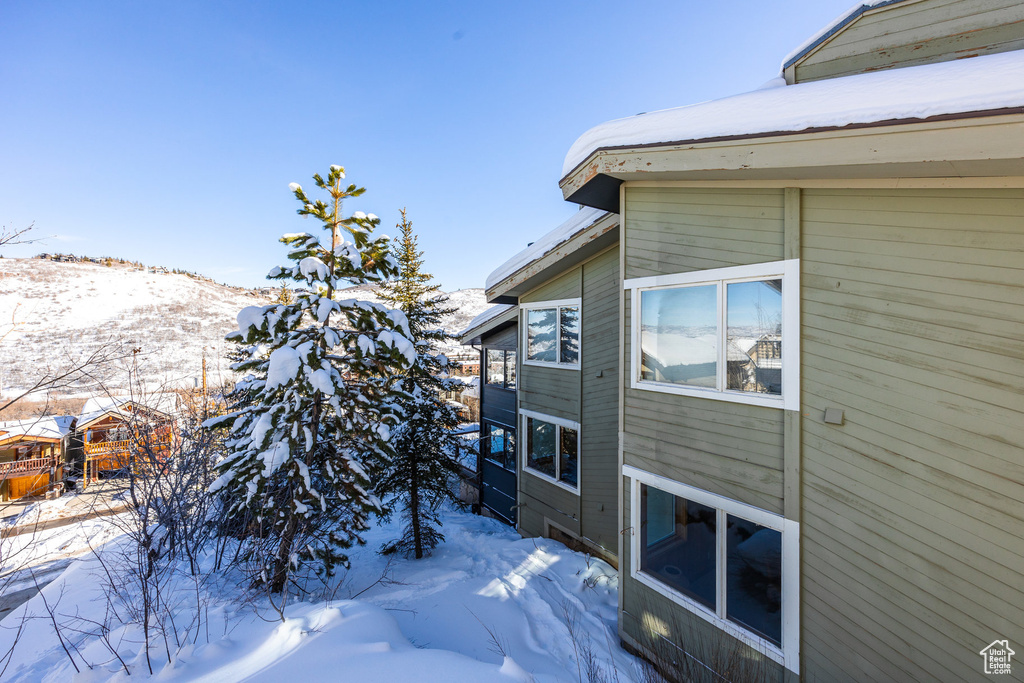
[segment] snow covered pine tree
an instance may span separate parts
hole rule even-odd
[[[292,302],[244,309],[238,315],[239,330],[227,336],[238,343],[242,359],[231,367],[249,375],[235,387],[232,413],[206,422],[209,427],[229,426],[228,453],[219,466],[220,476],[209,489],[224,499],[228,517],[240,521],[245,539],[245,559],[252,563],[254,584],[280,594],[291,576],[303,566],[330,577],[337,565],[349,566],[344,550],[362,541],[369,514],[381,511],[381,502],[370,490],[390,459],[389,427],[397,421],[393,374],[410,365],[417,356],[405,314],[371,302],[334,299],[340,287],[381,281],[398,273],[398,265],[389,255],[389,238],[371,236],[380,219],[360,212],[342,218],[342,200],[362,195],[365,189],[342,184],[345,169],[334,164],[325,179],[314,174],[315,185],[329,194],[329,201],[311,200],[297,183],[289,186],[302,205],[298,214],[321,220],[330,244],[309,233],[287,234],[280,240],[290,247],[291,267],[274,267],[268,278],[294,282]]]
[[[451,486],[460,469],[455,455],[460,438],[452,433],[458,424],[458,416],[453,406],[445,401],[440,392],[459,386],[460,381],[440,377],[448,367],[448,359],[437,351],[437,344],[454,337],[439,327],[441,318],[455,311],[446,307],[448,296],[438,294],[441,285],[430,285],[431,275],[422,272],[422,252],[417,251],[417,241],[403,208],[400,227],[402,234],[397,253],[399,276],[381,286],[381,297],[385,302],[402,310],[406,315],[416,347],[415,360],[399,381],[404,395],[400,402],[405,416],[392,433],[393,462],[377,486],[378,493],[400,504],[405,523],[402,538],[385,545],[383,552],[400,552],[418,559],[444,539],[440,531],[441,523],[437,513],[440,504],[446,500],[457,501]]]

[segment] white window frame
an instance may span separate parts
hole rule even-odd
[[[517,446],[520,450],[521,457],[520,461],[522,470],[549,483],[580,496],[581,472],[581,463],[582,459],[580,423],[529,410],[520,409],[520,428],[517,434]],[[527,418],[531,418],[556,425],[560,429],[556,432],[555,477],[550,476],[527,465],[529,459],[528,448]],[[577,484],[574,488],[558,479],[560,463],[561,437],[561,428],[575,429],[577,437],[576,480]]]
[[[631,506],[630,574],[632,578],[664,596],[794,672],[799,673],[800,641],[799,617],[800,581],[799,549],[800,523],[770,512],[624,464],[621,473],[630,480]],[[653,576],[642,571],[640,565],[641,483],[651,486],[681,498],[717,509],[717,583],[716,610],[711,610]],[[781,647],[731,621],[726,618],[726,585],[725,574],[727,564],[725,534],[727,515],[731,515],[780,532],[782,536],[782,643]]]
[[[628,279],[624,281],[624,290],[631,290],[631,388],[799,411],[800,363],[800,275],[799,258],[784,261],[697,271],[677,274]],[[718,351],[716,388],[704,388],[640,379],[641,349],[641,293],[647,290],[701,285],[717,285]],[[782,396],[726,389],[727,353],[726,285],[741,282],[758,281],[768,279],[782,279]]]
[[[532,302],[519,305],[522,312],[522,333],[521,346],[523,350],[521,364],[535,366],[579,370],[583,352],[582,345],[582,311],[581,298],[537,302]],[[530,310],[545,309],[556,308],[556,325],[559,336],[556,345],[556,361],[542,361],[529,359],[529,340],[528,317]],[[566,363],[561,361],[561,340],[560,336],[561,308],[574,307],[578,309],[580,326],[579,341],[579,347],[576,363]]]

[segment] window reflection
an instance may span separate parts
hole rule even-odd
[[[782,395],[782,279],[767,280],[727,284],[727,389],[734,390]]]
[[[644,291],[641,295],[641,379],[715,389],[717,378],[717,317],[717,285],[698,286]]]

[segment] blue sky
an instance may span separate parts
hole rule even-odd
[[[368,192],[348,207],[378,214],[391,235],[401,207],[407,207],[426,257],[426,267],[447,290],[481,286],[490,270],[571,215],[576,207],[563,201],[557,184],[564,155],[577,136],[602,121],[748,91],[777,75],[782,56],[850,6],[850,0],[694,2],[366,2],[61,2],[4,0],[0,10],[0,226],[19,228],[35,222],[37,236],[54,236],[43,244],[2,250],[4,256],[27,256],[44,250],[114,256],[200,272],[232,285],[261,286],[267,270],[285,261],[279,235],[315,227],[294,214],[297,204],[286,187],[292,180],[311,188],[310,176],[338,162]]]

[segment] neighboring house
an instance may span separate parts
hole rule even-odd
[[[74,423],[73,417],[40,417],[23,420],[0,422],[0,501],[6,501],[28,496],[42,495],[54,490],[63,478],[63,446],[65,438]]]
[[[883,0],[856,7],[786,58],[778,83],[752,93],[610,122],[588,131],[569,150],[560,184],[566,200],[589,207],[494,272],[487,282],[488,301],[518,304],[518,529],[525,535],[568,535],[619,559],[619,633],[626,644],[655,659],[692,662],[710,680],[760,652],[768,680],[847,681],[969,680],[980,675],[979,651],[996,634],[1021,643],[1024,620],[1024,293],[1024,3],[1001,0]]]
[[[158,457],[169,452],[174,440],[174,420],[172,415],[176,407],[178,397],[173,394],[158,394],[146,397],[145,405],[134,398],[105,396],[90,398],[85,404],[75,426],[73,438],[75,444],[69,456],[83,472],[85,485],[97,479],[101,472],[123,470],[129,465],[132,454],[143,448]]]
[[[480,355],[476,368],[484,370],[478,383],[480,432],[479,455],[476,468],[480,507],[488,513],[512,525],[517,523],[517,470],[515,462],[516,432],[517,312],[515,305],[500,304],[480,313],[459,335],[462,343],[479,347]]]
[[[553,537],[617,563],[617,519],[616,400],[618,365],[617,331],[618,253],[618,218],[604,211],[584,209],[501,266],[488,279],[485,290],[489,300],[517,306],[517,324],[506,343],[518,347],[517,397],[514,409],[506,413],[505,431],[518,437],[505,457],[508,470],[514,474],[518,531],[524,535]],[[497,356],[485,358],[488,373],[495,373]]]

